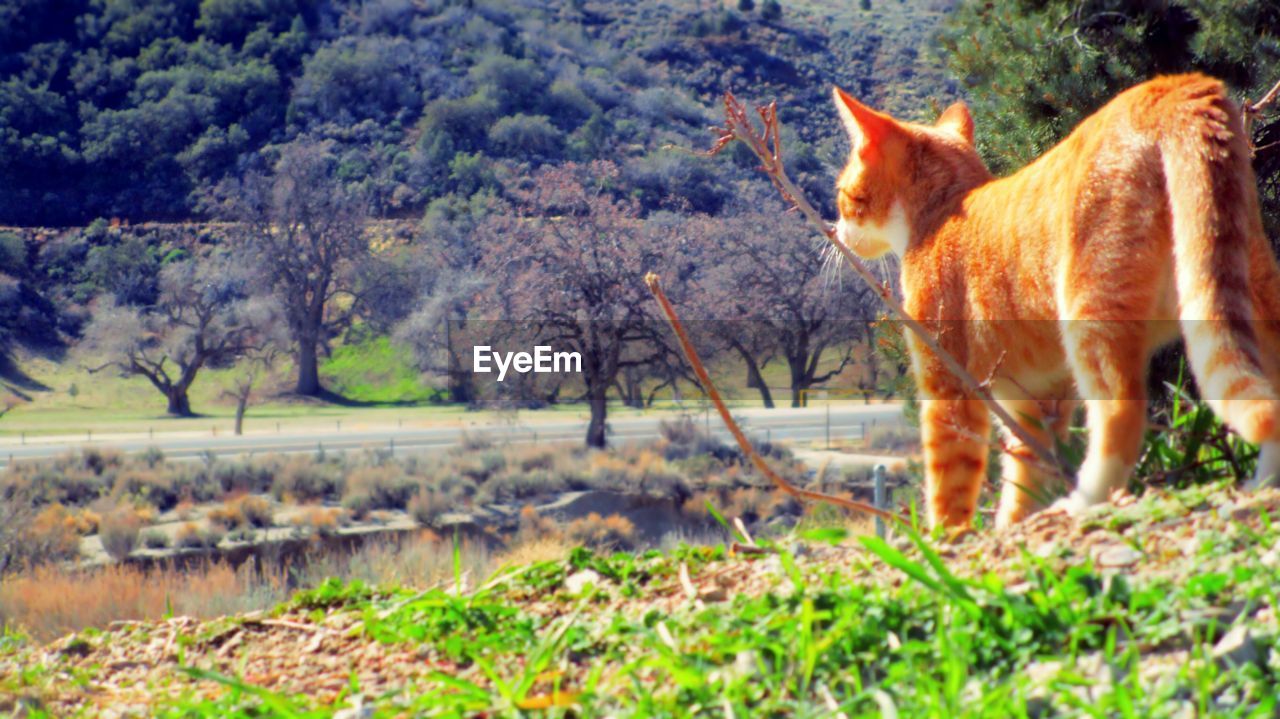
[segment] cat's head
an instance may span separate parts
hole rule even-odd
[[[973,122],[966,105],[958,102],[950,106],[932,126],[901,122],[864,105],[836,86],[834,93],[836,107],[852,143],[848,162],[837,180],[837,200],[840,216],[837,227],[838,238],[863,259],[876,259],[889,252],[903,255],[911,238],[911,220],[918,205],[937,199],[937,189],[921,185],[947,183],[937,171],[921,172],[922,158],[931,157],[941,165],[952,166],[955,156],[969,155],[980,164],[973,146]]]

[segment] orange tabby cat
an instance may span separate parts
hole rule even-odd
[[[1153,351],[1182,332],[1192,368],[1209,405],[1248,441],[1262,443],[1257,483],[1280,475],[1280,271],[1263,234],[1255,182],[1240,111],[1220,82],[1199,74],[1157,78],[1129,89],[1079,125],[1063,142],[1012,176],[994,180],[973,148],[973,122],[964,104],[950,106],[933,126],[902,123],[864,106],[837,88],[835,101],[854,148],[838,182],[839,239],[868,260],[892,251],[901,257],[904,304],[976,378],[989,378],[994,397],[1048,446],[1067,429],[1079,396],[1085,405],[1090,442],[1074,490],[1064,503],[1072,511],[1106,500],[1126,483],[1139,455],[1146,419],[1146,371]],[[914,337],[910,346],[921,404],[929,521],[948,527],[967,526],[973,519],[988,454],[989,413]],[[1007,526],[1038,508],[1047,474],[1028,449],[1009,436],[997,526]]]

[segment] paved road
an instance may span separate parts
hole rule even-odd
[[[155,446],[174,459],[197,458],[210,451],[218,456],[275,453],[291,453],[387,448],[398,454],[444,449],[459,445],[465,437],[481,437],[500,442],[544,442],[581,441],[585,433],[585,420],[543,422],[523,425],[499,424],[354,431],[317,430],[279,434],[252,434],[243,436],[193,437],[189,436],[122,439],[46,441],[23,443],[10,437],[0,442],[0,468],[12,461],[51,457],[84,446],[110,447],[126,452],[138,452]],[[780,440],[809,440],[830,439],[861,438],[863,430],[875,424],[897,424],[901,422],[901,405],[833,405],[829,408],[819,407],[799,409],[748,409],[735,413],[750,436],[757,439]],[[610,440],[616,443],[656,439],[662,416],[621,418],[610,422]],[[717,416],[698,413],[695,420],[709,427],[715,436],[732,441]]]

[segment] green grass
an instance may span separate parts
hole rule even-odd
[[[1272,717],[1277,710],[1275,620],[1258,619],[1257,609],[1276,606],[1280,567],[1258,559],[1280,536],[1264,512],[1244,523],[1226,519],[1200,541],[1189,576],[1108,574],[1082,558],[1021,556],[1004,580],[989,572],[958,572],[924,539],[894,545],[869,537],[839,549],[847,563],[821,562],[783,547],[770,559],[731,557],[721,548],[683,548],[667,553],[601,555],[578,549],[568,559],[505,570],[475,591],[375,589],[334,581],[300,595],[275,613],[317,621],[345,612],[361,618],[359,631],[368,642],[417,648],[425,669],[403,690],[366,698],[377,716],[692,716],[902,717]],[[221,684],[226,691],[214,700],[187,694],[161,705],[159,716],[329,716],[347,701],[322,706],[309,697],[276,694],[231,675],[190,668],[192,678]],[[695,581],[749,561],[773,583],[763,592],[732,592],[726,601],[692,602],[679,598],[678,570],[683,563]],[[1232,622],[1213,609],[1240,607],[1262,658],[1239,666],[1211,658],[1211,649]],[[1184,652],[1158,682],[1140,673],[1152,656]],[[589,569],[599,577],[576,595],[569,592],[567,578]],[[51,673],[9,679],[31,686],[54,680]]]
[[[143,377],[123,377],[111,371],[89,373],[78,359],[57,360],[19,351],[16,360],[26,374],[47,389],[29,391],[31,399],[0,418],[0,437],[86,435],[190,432],[227,434],[233,430],[234,401],[224,394],[236,376],[237,368],[202,370],[190,392],[195,418],[172,418],[165,413],[165,398]],[[377,426],[490,421],[493,413],[469,411],[466,407],[436,403],[441,391],[424,382],[403,351],[381,336],[358,344],[336,346],[331,357],[321,359],[321,376],[324,387],[363,406],[353,406],[293,398],[287,394],[293,379],[291,361],[283,360],[261,381],[245,421],[246,432],[266,432],[318,428]],[[745,387],[745,372],[736,361],[724,363],[714,374],[717,385],[728,400],[748,406],[759,406],[759,392]],[[789,407],[788,375],[784,362],[772,362],[763,370],[777,406]],[[584,405],[570,403],[521,414],[522,422],[537,417],[565,419],[588,416]],[[687,381],[681,385],[682,396],[695,404],[701,393]],[[609,410],[613,419],[637,412],[619,405]],[[822,371],[835,362],[828,355]],[[670,392],[659,395],[660,400],[670,399]]]
[[[387,337],[380,336],[355,344],[338,346],[321,364],[320,371],[323,383],[332,391],[354,401],[378,403],[422,403],[443,397],[440,390],[424,384],[421,374],[409,360],[407,353],[393,345]]]

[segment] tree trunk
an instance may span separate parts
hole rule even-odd
[[[745,353],[741,353],[747,365],[747,386],[756,388],[760,392],[763,404],[765,408],[774,408],[775,405],[770,392],[754,359]]]
[[[193,415],[191,410],[190,403],[186,388],[175,387],[169,389],[166,393],[168,404],[167,412],[171,415],[181,417],[189,417]]]
[[[298,340],[297,357],[298,376],[295,390],[297,394],[307,396],[318,396],[322,391],[318,376],[317,339],[314,335],[310,337],[304,335]]]
[[[804,360],[803,358],[798,361],[794,361],[788,356],[788,364],[790,372],[791,407],[800,407],[802,404],[802,391],[808,388],[808,384],[804,371]]]
[[[242,435],[243,423],[244,417],[247,409],[248,399],[248,395],[244,394],[238,398],[235,415],[234,432],[236,436]]]
[[[607,395],[605,387],[598,388],[589,388],[588,395],[588,401],[590,409],[590,419],[586,435],[586,447],[603,449],[607,446],[606,428],[607,404]]]

